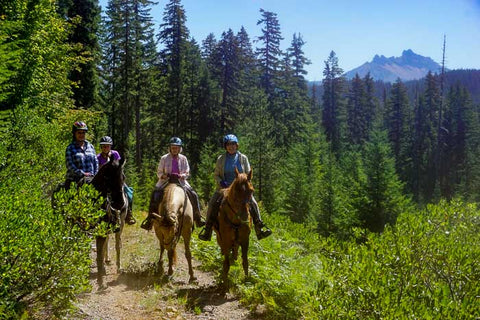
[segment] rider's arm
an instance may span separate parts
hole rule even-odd
[[[95,156],[95,149],[92,144],[91,147],[92,145],[92,149],[94,157],[93,156],[94,160],[93,166],[94,170],[93,175],[96,175],[99,169],[99,164],[97,156]]]
[[[241,158],[240,160],[242,167],[244,171],[244,173],[248,174],[251,170],[251,167],[247,156],[243,154],[241,154]]]
[[[185,179],[185,180],[189,178],[190,174],[190,169],[187,157],[185,156],[184,155],[181,159],[181,165],[182,167],[180,169],[180,178]]]
[[[165,166],[165,161],[166,157],[164,156],[161,157],[157,170],[157,178],[158,176],[159,180],[163,180],[166,179],[167,174]]]
[[[75,151],[72,145],[69,145],[66,150],[66,154],[65,154],[67,170],[70,172],[74,173],[74,175],[78,177],[82,177],[84,174],[82,170],[76,166],[74,159],[75,155]]]
[[[217,184],[218,189],[219,188],[223,188],[222,187],[220,183],[224,178],[224,168],[225,163],[224,161],[225,157],[224,155],[220,155],[217,159],[214,174],[214,178]]]

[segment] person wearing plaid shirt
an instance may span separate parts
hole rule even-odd
[[[72,182],[78,182],[85,177],[92,177],[98,172],[98,161],[95,149],[92,144],[85,139],[85,135],[88,130],[87,125],[81,121],[76,121],[72,127],[73,141],[67,146],[65,155],[67,168],[66,179],[66,187],[68,188]]]

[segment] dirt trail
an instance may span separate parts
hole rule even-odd
[[[117,275],[114,259],[114,240],[110,240],[109,251],[112,262],[107,268],[106,282],[108,287],[105,291],[99,290],[96,281],[96,266],[92,265],[90,274],[91,292],[85,293],[79,296],[76,305],[78,309],[72,314],[68,314],[68,319],[82,320],[91,319],[107,320],[156,319],[227,319],[231,320],[248,319],[258,319],[258,315],[256,316],[240,305],[236,297],[229,293],[225,294],[220,291],[213,274],[198,270],[199,262],[193,261],[195,275],[198,280],[192,284],[188,283],[188,268],[183,249],[183,242],[179,243],[177,247],[178,256],[173,278],[168,281],[160,276],[154,274],[155,264],[159,256],[158,242],[153,231],[147,233],[137,225],[132,226],[126,226],[123,235],[122,264],[122,272]],[[94,254],[95,248],[92,248],[92,258]]]

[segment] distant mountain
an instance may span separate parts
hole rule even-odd
[[[352,70],[348,71],[345,75],[348,79],[352,79],[358,72],[359,77],[364,77],[369,72],[372,77],[376,80],[380,80],[386,82],[395,82],[399,78],[403,81],[415,80],[423,78],[429,71],[439,73],[441,69],[441,66],[430,58],[419,55],[409,49],[402,52],[402,57],[392,57],[388,58],[382,55],[376,55],[371,62],[367,62],[360,66]]]

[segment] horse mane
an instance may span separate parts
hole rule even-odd
[[[124,177],[123,170],[123,166],[125,162],[124,157],[119,160],[115,160],[112,154],[109,161],[100,168],[97,173],[92,180],[91,184],[95,187],[96,190],[100,192],[103,197],[106,197],[107,192],[111,192],[113,202],[118,203],[120,207],[124,205],[123,192]]]
[[[233,203],[243,202],[246,200],[244,199],[239,199],[239,197],[244,195],[246,190],[242,190],[241,186],[246,184],[249,185],[253,174],[253,173],[252,169],[248,174],[244,173],[239,173],[237,169],[235,167],[236,177],[233,182],[227,190],[226,193],[225,198],[227,199],[231,199]],[[251,190],[253,193],[253,186]]]
[[[175,187],[175,184],[168,184],[165,188],[165,190],[161,205],[161,212],[169,210],[167,206],[172,203],[173,203],[173,199]]]

